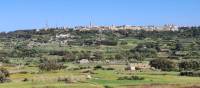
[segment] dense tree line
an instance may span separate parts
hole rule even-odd
[[[156,68],[157,69],[161,69],[163,71],[171,71],[176,69],[176,63],[170,60],[166,59],[155,59],[151,61],[150,60],[150,64],[151,66]]]
[[[200,70],[200,61],[196,60],[185,60],[187,61],[183,61],[179,63],[179,68],[182,70]]]
[[[150,42],[145,43],[138,44],[138,46],[137,46],[133,49],[130,50],[130,52],[132,52],[134,57],[139,60],[140,58],[142,61],[142,58],[153,58],[157,57],[157,52],[161,50],[160,49],[158,45],[154,43]]]

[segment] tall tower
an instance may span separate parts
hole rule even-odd
[[[93,27],[92,18],[93,17],[90,17],[90,21],[89,28],[92,28]]]
[[[46,20],[45,25],[45,30],[48,30],[49,28],[48,20]]]
[[[90,23],[89,28],[92,28],[92,21],[90,19]]]

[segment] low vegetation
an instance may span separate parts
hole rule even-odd
[[[10,75],[7,69],[3,68],[0,68],[0,83],[3,83],[9,80],[8,78]]]
[[[56,70],[60,70],[66,68],[62,63],[59,63],[55,60],[43,60],[39,66],[39,69],[43,71],[49,71]]]
[[[144,80],[144,77],[134,76],[129,76],[131,77],[125,76],[123,77],[119,77],[118,80]]]
[[[183,76],[187,76],[196,77],[200,77],[200,71],[184,71],[180,72],[180,75]]]
[[[101,32],[97,30],[78,30],[59,28],[42,29],[38,31],[34,29],[32,30],[22,30],[5,33],[0,33],[0,67],[5,67],[0,70],[0,88],[77,88],[125,88],[140,87],[145,88],[149,86],[155,87],[163,85],[172,87],[184,88],[188,86],[200,86],[199,72],[200,68],[200,31],[200,27],[181,27],[176,31],[156,31],[134,30],[127,30],[129,29],[110,31],[112,30],[102,30]],[[125,68],[130,68],[126,70]]]

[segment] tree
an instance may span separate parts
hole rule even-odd
[[[147,43],[142,43],[137,45],[135,48],[130,50],[131,54],[132,52],[136,58],[136,59],[140,60],[139,59],[149,58],[153,58],[157,57],[157,53],[160,49],[159,45],[155,43],[151,42],[145,42]]]
[[[7,63],[9,63],[9,59],[5,57],[0,57],[0,62]]]
[[[127,45],[129,43],[125,41],[121,41],[121,43],[119,44],[123,45]]]
[[[179,63],[179,69],[182,70],[199,70],[200,68],[200,61],[191,60],[189,61],[183,61]]]
[[[97,60],[100,60],[104,58],[103,55],[103,53],[101,52],[94,52],[93,55],[92,59],[95,60],[93,59]]]
[[[153,59],[155,60],[151,60],[150,63],[151,67],[155,67],[157,69],[161,69],[163,71],[170,71],[174,69],[176,69],[176,63],[170,60],[166,59]]]
[[[0,68],[0,83],[5,83],[3,82],[7,81],[7,77],[11,76],[10,75],[7,69],[3,68]]]
[[[63,62],[70,61],[75,61],[76,59],[76,57],[73,53],[69,52],[70,53],[66,53],[63,57],[61,61]]]
[[[79,55],[77,55],[79,60],[84,59],[90,59],[91,55],[91,52],[89,51],[82,51],[77,54]]]
[[[11,52],[11,56],[14,57],[22,57],[24,59],[26,57],[36,57],[38,54],[39,53],[38,50],[37,50],[33,48],[28,47],[27,43],[23,42],[24,43],[19,43],[16,45],[14,47],[13,51]]]
[[[115,57],[116,60],[125,60],[126,58],[124,55],[120,54],[116,54]]]
[[[183,46],[180,42],[177,42],[175,48],[176,51],[180,51],[183,50],[184,47]]]
[[[143,61],[144,59],[144,57],[138,52],[133,53],[133,57],[132,55],[133,59],[136,59],[138,61]]]
[[[44,59],[46,60],[40,60],[42,61],[40,65],[39,64],[39,69],[43,71],[49,71],[56,70],[60,70],[66,68],[62,63],[59,63],[55,60],[50,60]]]

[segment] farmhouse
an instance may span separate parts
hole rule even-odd
[[[131,70],[132,71],[146,69],[150,69],[152,67],[148,64],[142,63],[131,63],[133,64],[128,64],[126,68],[124,69],[129,70]]]
[[[126,68],[124,69],[126,70],[135,71],[136,70],[134,64],[128,64]]]
[[[89,62],[89,60],[87,59],[82,59],[78,62],[81,64],[88,64]]]
[[[0,66],[3,66],[3,64],[4,63],[0,62]]]
[[[136,70],[139,69],[137,70],[144,69],[150,69],[151,67],[149,64],[145,63],[136,63],[135,66]]]
[[[177,51],[176,50],[175,55],[180,56],[185,56],[190,52],[186,51]]]

